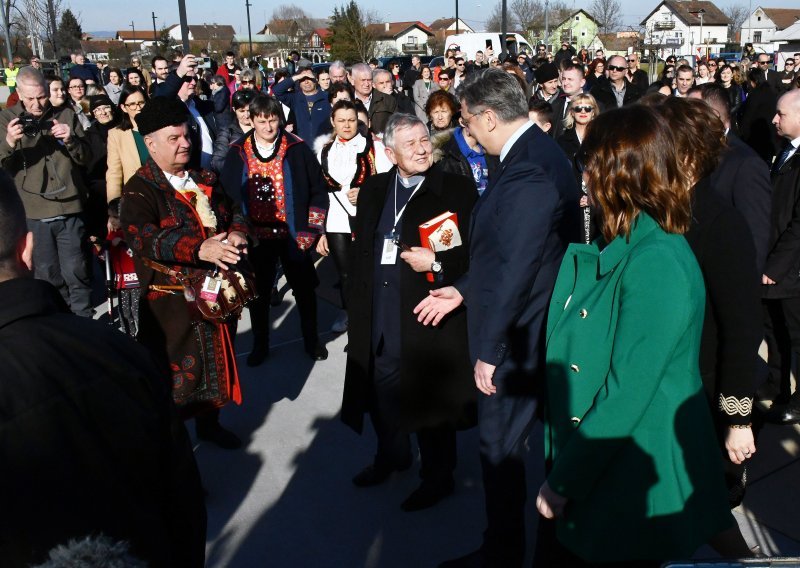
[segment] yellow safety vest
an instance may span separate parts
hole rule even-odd
[[[5,68],[6,85],[9,87],[16,87],[16,78],[19,71],[18,67],[12,70],[12,69]]]

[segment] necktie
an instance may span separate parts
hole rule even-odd
[[[777,172],[781,168],[788,158],[790,154],[794,149],[794,146],[790,143],[785,146],[785,147],[774,163],[773,172]]]

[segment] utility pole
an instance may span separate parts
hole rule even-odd
[[[501,34],[500,38],[501,44],[501,50],[500,54],[504,61],[507,53],[506,43],[507,25],[507,0],[502,0],[502,7],[501,30]]]
[[[5,8],[5,4],[0,5],[0,11],[2,14],[2,22],[3,30],[6,46],[6,48],[9,65],[13,59],[10,36],[9,31],[8,24],[6,16]]]
[[[545,54],[549,51],[548,43],[549,39],[549,0],[545,0],[544,6],[545,16],[545,27],[544,38]]]
[[[157,18],[154,12],[151,12],[151,16],[153,24],[153,45],[155,49],[156,54],[160,54],[160,51],[158,47],[159,41],[156,25],[156,20]]]
[[[190,49],[188,27],[186,12],[185,0],[178,0],[179,12],[179,16],[182,40],[183,51],[185,55],[190,53]]]
[[[459,1],[455,0],[455,23],[456,27],[455,31],[455,35],[459,35]]]
[[[57,34],[57,27],[55,9],[53,0],[47,0],[48,19],[51,30],[51,43],[53,50],[53,57],[57,59],[58,57],[58,49],[56,36]]]
[[[130,25],[131,28],[132,26],[132,40],[134,47],[134,51],[141,51],[137,49],[136,48],[135,25],[133,21],[132,21]]]
[[[251,27],[250,12],[249,8],[251,7],[249,0],[245,0],[246,9],[247,15],[248,33],[249,45],[249,57],[253,59],[253,51],[252,38]]]

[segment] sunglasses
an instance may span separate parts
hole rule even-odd
[[[610,71],[614,71],[621,72],[626,71],[626,67],[610,65],[607,66],[607,67]]]
[[[250,80],[242,80],[240,83],[243,85],[254,84],[254,81]]]
[[[768,61],[758,61],[758,64],[761,65],[769,65],[770,62]]]
[[[794,62],[788,62],[788,60],[785,64],[785,66],[794,66]]]
[[[585,105],[587,106],[577,106],[573,107],[574,112],[582,113],[586,113],[593,112],[594,107],[590,105]]]
[[[712,62],[710,62],[706,65],[709,67],[717,67],[718,65],[719,64]]]
[[[182,80],[184,84],[185,82],[186,84],[190,83],[198,81],[196,80],[198,79],[194,76],[185,75]]]

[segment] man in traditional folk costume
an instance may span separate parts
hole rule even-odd
[[[247,225],[239,210],[221,190],[214,175],[206,171],[190,171],[186,168],[192,151],[187,124],[190,115],[179,100],[154,97],[137,117],[137,123],[151,157],[125,185],[122,192],[121,223],[132,251],[140,281],[147,290],[141,301],[139,341],[150,348],[159,362],[169,366],[173,380],[172,391],[174,400],[184,418],[196,418],[198,438],[210,441],[223,448],[232,449],[240,447],[241,442],[236,435],[222,428],[219,422],[219,409],[230,401],[241,403],[233,342],[236,330],[231,324],[215,322],[202,318],[194,302],[187,301],[179,280],[165,272],[173,271],[226,269],[236,264],[247,251]]]

